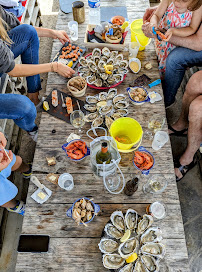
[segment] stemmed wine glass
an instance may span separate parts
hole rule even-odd
[[[85,118],[84,113],[80,110],[77,110],[73,111],[70,115],[70,121],[73,126],[77,129],[78,129],[78,133],[81,134],[82,134],[82,129],[80,129],[84,126],[85,122]]]
[[[144,134],[145,138],[149,140],[152,140],[153,139],[153,135],[158,131],[160,131],[163,127],[165,123],[165,118],[161,116],[154,116],[151,118],[150,119],[148,123],[148,127],[149,131],[148,129]]]

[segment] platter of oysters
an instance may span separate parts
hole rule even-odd
[[[94,48],[94,50],[88,55],[79,59],[80,66],[78,67],[78,71],[79,75],[86,79],[88,86],[92,88],[101,90],[108,89],[115,87],[122,83],[125,78],[128,71],[128,61],[124,59],[123,55],[117,51],[110,51],[106,46],[102,50],[98,48]]]
[[[165,255],[165,246],[160,242],[162,239],[162,233],[159,227],[152,227],[153,221],[153,216],[145,214],[141,217],[134,209],[128,209],[125,214],[121,211],[116,211],[111,214],[110,221],[105,225],[100,242],[98,245],[102,255],[103,266],[113,272],[159,272],[159,262]]]
[[[108,129],[109,129],[114,120],[118,119],[118,118],[127,116],[128,114],[128,109],[127,109],[129,105],[128,101],[126,100],[126,96],[122,94],[117,94],[117,89],[115,88],[110,88],[108,92],[100,92],[99,95],[91,96],[87,96],[86,99],[86,103],[84,106],[85,110],[89,113],[85,116],[85,121],[88,122],[92,122],[92,127],[97,127],[102,126],[104,123]]]

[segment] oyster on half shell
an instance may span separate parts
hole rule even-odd
[[[122,238],[124,234],[123,231],[119,230],[113,225],[109,223],[105,226],[105,227],[104,231],[105,229],[106,234],[113,238],[117,239],[121,239]]]
[[[111,117],[115,120],[122,117],[122,115],[120,113],[116,112],[111,116]]]
[[[153,217],[150,215],[144,214],[142,219],[139,222],[137,226],[137,233],[140,234],[141,234],[152,225],[153,221]]]
[[[103,264],[105,268],[110,269],[117,269],[121,267],[125,262],[125,258],[124,260],[120,255],[116,254],[104,254],[103,257]]]
[[[128,107],[129,105],[130,104],[126,101],[122,100],[123,101],[117,101],[119,102],[115,103],[114,108],[117,109],[123,109]]]
[[[137,239],[138,238],[133,237],[127,240],[127,241],[123,243],[119,246],[118,251],[121,257],[126,258],[127,258],[131,255],[136,252],[138,247],[139,243]]]
[[[108,105],[101,107],[99,111],[100,115],[105,115],[110,113],[112,109],[112,105]]]
[[[142,262],[145,266],[147,270],[145,271],[154,272],[158,272],[159,270],[158,262],[157,261],[154,257],[147,255],[143,255],[142,257],[141,255],[141,260]]]
[[[101,126],[103,122],[103,118],[100,116],[96,118],[92,123],[92,127],[97,127]]]
[[[100,57],[101,55],[101,50],[98,48],[94,48],[92,52],[92,56],[95,57]]]
[[[125,229],[125,224],[124,217],[122,211],[116,211],[112,213],[110,218],[112,222],[113,225],[118,229],[122,231],[126,230]]]
[[[98,78],[97,78],[94,83],[95,86],[100,87],[102,86],[102,80]]]
[[[91,113],[85,116],[85,121],[88,122],[93,122],[98,116],[98,112],[95,112]]]
[[[115,252],[118,248],[119,246],[118,242],[112,239],[106,238],[102,238],[99,244],[98,243],[99,248],[102,253],[111,253]]]
[[[126,265],[118,272],[133,272],[133,263],[131,263]]]
[[[116,112],[120,114],[120,115],[124,117],[128,115],[128,110],[126,109],[118,109]]]
[[[96,105],[93,105],[85,104],[84,107],[87,111],[91,112],[95,112],[97,109]]]
[[[120,101],[125,100],[126,100],[126,96],[122,94],[118,94],[120,95],[116,95],[113,99],[113,102],[114,104]]]
[[[149,242],[147,243],[143,245],[142,245],[141,249],[140,249],[143,254],[147,255],[151,255],[155,257],[162,258],[164,257],[165,253],[165,247],[164,245],[160,243]]]
[[[107,99],[107,93],[105,92],[100,92],[99,95],[99,101],[103,101]]]
[[[151,227],[145,231],[142,235],[141,237],[141,241],[142,243],[153,242],[160,242],[162,239],[162,230],[161,232],[160,228],[155,227]]]
[[[113,88],[109,89],[107,96],[108,101],[109,99],[113,99],[115,95],[116,97],[117,93],[117,90],[118,89]]]
[[[83,66],[87,67],[88,62],[86,61],[88,60],[83,57],[82,56],[79,60],[79,63]]]
[[[136,211],[132,209],[128,209],[125,216],[125,222],[128,229],[133,230],[135,229],[137,225],[138,215]]]
[[[96,72],[97,70],[97,66],[95,62],[91,60],[89,61],[88,62],[88,67],[92,72]]]
[[[140,259],[138,259],[135,264],[133,272],[147,272],[145,267],[143,263],[142,263]]]
[[[95,96],[87,96],[86,98],[86,102],[90,104],[94,104],[98,102],[98,98]]]
[[[110,50],[106,47],[105,46],[102,50],[102,54],[107,57],[111,56],[110,55]]]
[[[105,116],[105,123],[108,129],[110,129],[111,126],[114,121],[111,117],[107,116]]]

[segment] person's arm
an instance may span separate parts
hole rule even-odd
[[[7,141],[3,133],[1,131],[0,134],[0,143],[5,149],[7,142]]]
[[[144,14],[143,18],[143,22],[144,24],[148,22],[150,22],[150,20],[152,16],[156,10],[158,6],[154,7],[147,8]]]
[[[153,26],[157,27],[159,22],[164,14],[166,10],[169,5],[170,1],[169,3],[169,0],[162,0],[161,2],[154,13],[150,20],[150,23],[154,25]]]
[[[39,27],[35,27],[36,30],[39,37],[48,37],[53,39],[57,39],[60,40],[60,41],[63,45],[64,43],[69,41],[70,43],[70,40],[67,34],[64,30],[56,30],[50,29]]]

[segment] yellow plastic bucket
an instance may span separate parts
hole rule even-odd
[[[133,21],[130,26],[131,32],[131,42],[135,42],[135,41],[139,42],[140,46],[139,51],[140,51],[144,50],[146,46],[150,43],[151,39],[145,36],[142,30],[143,20],[144,19],[137,19]]]
[[[128,117],[123,117],[114,121],[111,126],[109,131],[111,135],[111,137],[115,140],[117,144],[117,148],[120,150],[127,150],[131,149],[135,145],[141,142],[143,131],[141,126],[135,119]]]

